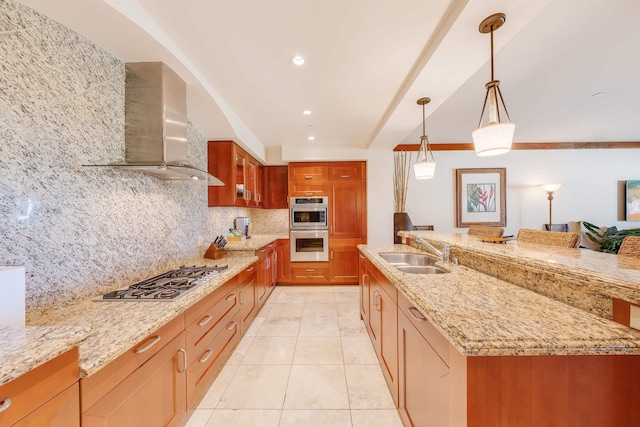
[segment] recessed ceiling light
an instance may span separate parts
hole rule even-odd
[[[308,115],[307,116],[312,114],[311,110],[304,110],[303,113],[304,115]]]
[[[304,126],[306,127],[304,128],[309,129],[313,129],[313,125],[309,124]]]
[[[303,56],[299,55],[294,55],[296,56],[291,57],[291,62],[295,65],[300,66],[304,64],[305,62],[305,60]]]
[[[309,135],[308,140],[311,141],[315,140],[315,137],[314,136],[310,136]]]

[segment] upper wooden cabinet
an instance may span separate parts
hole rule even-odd
[[[265,191],[264,204],[264,208],[271,209],[288,209],[288,166],[264,166],[264,187]]]
[[[330,181],[331,180],[352,179],[361,180],[365,178],[366,174],[366,163],[361,161],[355,161],[351,162],[335,162],[329,163],[329,168],[328,172]]]
[[[295,181],[326,181],[328,178],[329,164],[325,162],[305,162],[301,163],[289,163],[289,179]]]
[[[350,239],[366,237],[366,220],[364,200],[365,200],[363,186],[363,182],[359,180],[343,180],[339,181],[330,181],[329,214],[329,226],[330,238],[343,239]]]

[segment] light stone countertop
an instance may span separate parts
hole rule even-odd
[[[521,355],[559,355],[640,354],[640,332],[619,324],[520,287],[461,266],[439,262],[435,264],[448,270],[449,274],[418,275],[401,272],[381,258],[377,253],[392,252],[420,252],[416,249],[405,245],[358,245],[361,251],[420,311],[449,341],[461,353],[468,356]]]
[[[277,234],[275,235],[255,235],[248,239],[244,239],[240,241],[229,241],[227,245],[224,248],[225,251],[254,251],[263,247],[279,239],[289,239],[289,234]]]
[[[80,376],[85,377],[95,373],[153,332],[163,326],[239,273],[245,268],[257,261],[258,257],[244,253],[226,253],[224,258],[216,260],[202,258],[195,262],[199,265],[228,265],[229,268],[212,277],[203,279],[203,282],[176,300],[155,302],[149,301],[131,302],[97,301],[86,299],[75,304],[48,311],[40,317],[30,317],[29,325],[60,326],[82,325],[92,333],[87,339],[80,343],[79,354]],[[20,369],[21,362],[17,360],[13,369]],[[25,353],[25,364],[31,357],[29,353]]]
[[[74,326],[60,327],[0,327],[0,382],[0,386],[5,384],[49,361],[82,343],[90,333],[90,328]]]

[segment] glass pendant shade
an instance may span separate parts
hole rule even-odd
[[[434,177],[435,173],[436,163],[434,162],[430,162],[425,159],[424,161],[414,163],[414,171],[416,179],[429,179]]]
[[[489,156],[502,154],[511,150],[512,143],[515,129],[515,124],[511,123],[492,123],[479,128],[472,132],[472,138],[477,156]]]

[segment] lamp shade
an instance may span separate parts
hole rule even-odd
[[[416,162],[414,165],[414,171],[416,179],[429,179],[434,177],[436,164],[435,162],[429,162],[425,160],[420,162]]]
[[[491,156],[505,153],[511,150],[512,143],[515,129],[515,124],[511,123],[491,123],[487,125],[479,128],[472,132],[472,138],[477,156]]]
[[[547,192],[552,192],[552,193],[559,189],[559,188],[565,184],[562,183],[556,183],[552,184],[539,184],[538,186]]]

